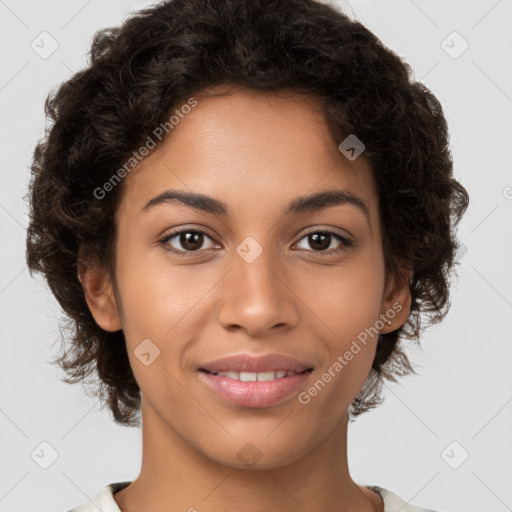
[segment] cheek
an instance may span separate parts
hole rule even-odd
[[[370,255],[356,259],[350,264],[323,269],[309,270],[309,275],[305,271],[297,280],[294,287],[294,292],[306,306],[305,310],[331,338],[334,334],[341,345],[358,336],[361,331],[374,324],[380,313],[382,293],[384,283],[383,266]]]
[[[209,295],[217,282],[219,271],[205,265],[199,273],[197,265],[177,264],[171,261],[162,250],[156,249],[147,252],[126,247],[120,254],[116,273],[119,293],[122,298],[121,318],[131,365],[136,379],[140,387],[151,396],[160,395],[173,381],[169,374],[180,375],[186,362],[185,357],[190,347],[194,347],[207,321],[211,318]],[[150,366],[145,366],[137,356],[149,351],[151,359],[158,354]]]
[[[204,279],[198,279],[197,267],[185,264],[179,265],[167,258],[163,249],[157,248],[146,250],[134,247],[119,248],[117,267],[118,288],[122,298],[123,327],[134,335],[160,338],[171,329],[178,321],[184,317],[197,301],[199,297],[207,293],[208,287]]]
[[[350,272],[346,272],[342,277],[338,272],[337,281],[326,281],[322,293],[316,292],[309,296],[310,303],[321,321],[315,323],[320,327],[315,332],[315,336],[321,337],[324,344],[326,357],[315,378],[299,399],[299,403],[314,416],[322,414],[334,422],[356,397],[368,376],[374,358],[378,337],[375,325],[380,313],[380,301],[381,291],[379,275],[363,271],[359,273],[352,268]]]
[[[353,260],[353,264],[342,267],[335,267],[323,275],[318,274],[314,286],[306,278],[302,283],[302,287],[296,294],[306,298],[307,307],[305,311],[312,317],[317,328],[314,333],[324,341],[327,356],[317,378],[316,384],[307,390],[302,403],[310,401],[311,410],[321,410],[333,403],[333,414],[348,406],[357,395],[371,368],[379,335],[375,329],[376,322],[379,318],[384,280],[384,263],[370,253],[361,253],[358,258]]]

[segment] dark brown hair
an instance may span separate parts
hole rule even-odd
[[[350,408],[352,418],[380,404],[383,379],[396,381],[396,376],[415,372],[402,348],[402,339],[418,339],[424,318],[430,324],[441,321],[449,307],[449,279],[458,246],[454,229],[468,206],[468,193],[454,178],[446,121],[439,100],[422,84],[414,80],[411,68],[364,26],[330,5],[314,0],[169,0],[133,14],[121,27],[97,31],[90,52],[90,64],[49,94],[44,109],[52,125],[35,149],[30,187],[31,215],[27,238],[27,260],[30,271],[43,273],[50,288],[67,315],[69,334],[63,337],[63,354],[56,360],[67,374],[66,382],[86,381],[90,376],[99,378],[94,388],[119,424],[139,425],[140,391],[129,364],[123,331],[108,333],[95,324],[76,273],[79,260],[96,259],[112,270],[115,236],[114,213],[121,197],[122,183],[99,200],[94,191],[103,186],[160,125],[168,121],[170,113],[191,97],[214,85],[227,84],[267,93],[294,91],[320,100],[331,133],[338,144],[351,133],[365,144],[364,157],[369,160],[378,189],[386,271],[397,274],[399,261],[414,272],[410,287],[412,301],[410,317],[401,328],[380,336],[370,376]]]

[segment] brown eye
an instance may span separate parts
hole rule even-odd
[[[198,249],[202,246],[203,242],[204,235],[202,233],[194,232],[183,232],[177,236],[179,236],[179,242],[184,249],[194,251]]]
[[[180,254],[185,255],[188,253],[197,252],[202,249],[206,239],[212,240],[205,231],[197,229],[188,229],[175,232],[170,234],[161,239],[160,242],[167,250]],[[207,250],[213,248],[211,247],[205,249]]]
[[[326,254],[340,253],[346,250],[353,245],[351,241],[344,237],[336,233],[328,231],[316,231],[308,234],[300,240],[306,240],[308,245],[313,250],[311,251]],[[332,247],[333,239],[338,241],[338,247],[334,243],[334,248]]]

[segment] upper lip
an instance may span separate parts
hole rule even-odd
[[[242,372],[263,372],[284,370],[300,373],[313,368],[311,364],[280,354],[269,354],[261,356],[253,356],[246,354],[239,354],[226,357],[201,365],[199,369],[214,373],[227,371]]]

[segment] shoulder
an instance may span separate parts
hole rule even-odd
[[[437,511],[416,506],[409,504],[402,499],[394,493],[384,488],[375,485],[365,486],[365,487],[375,492],[381,496],[384,503],[384,512],[435,512]]]
[[[69,512],[98,512],[99,509],[103,512],[121,512],[113,496],[116,492],[128,486],[131,482],[127,481],[123,482],[111,483],[107,485],[92,498],[92,500],[68,511]]]

